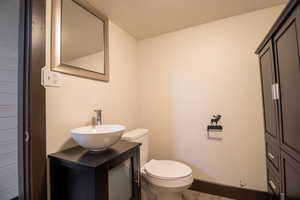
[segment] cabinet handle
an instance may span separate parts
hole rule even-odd
[[[275,88],[275,84],[273,84],[271,85],[272,99],[275,100],[276,99]]]
[[[276,190],[276,185],[272,182],[274,181],[270,180],[269,183],[273,190]]]
[[[279,84],[277,83],[273,83],[275,84],[272,84],[271,88],[272,96],[273,101],[274,100],[278,100],[280,95],[279,94]]]
[[[277,83],[276,82],[275,86],[276,100],[279,100],[280,96],[279,88],[279,84]]]
[[[270,153],[268,153],[268,157],[273,160],[275,158],[274,155],[273,155]]]
[[[271,89],[272,95],[272,99],[275,100],[276,100],[276,91],[275,84],[272,84]]]

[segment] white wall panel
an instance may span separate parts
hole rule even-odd
[[[11,140],[15,140],[15,141],[17,140],[17,136],[18,132],[17,128],[13,129],[6,130],[8,129],[2,130],[0,130],[0,143],[3,142],[5,142]]]

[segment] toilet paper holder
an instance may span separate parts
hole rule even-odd
[[[222,117],[221,115],[213,115],[213,119],[212,117],[210,125],[207,126],[207,133],[208,139],[215,139],[220,140],[222,139],[222,135],[220,135],[220,132],[224,131],[223,130],[223,126],[222,126],[218,124]]]

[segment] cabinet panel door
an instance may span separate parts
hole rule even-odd
[[[265,130],[266,134],[270,136],[277,141],[278,140],[277,117],[276,101],[274,99],[272,89],[272,85],[276,82],[275,79],[275,69],[273,59],[274,61],[272,44],[273,43],[269,42],[262,51],[259,56],[260,56],[260,64],[261,76],[262,86],[263,98],[264,112]]]
[[[296,200],[300,199],[300,189],[299,191],[300,185],[300,163],[299,163],[290,156],[284,152],[282,150],[281,155],[282,177],[282,178],[284,186],[284,192],[287,200]]]
[[[280,87],[280,111],[281,125],[280,123],[281,141],[282,145],[290,152],[300,154],[300,64],[299,53],[300,27],[299,25],[300,21],[299,8],[296,9],[285,23],[281,29],[276,35],[274,40],[276,56],[276,60],[278,76]]]

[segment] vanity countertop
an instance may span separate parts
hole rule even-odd
[[[137,143],[122,141],[120,141],[114,145],[107,150],[102,152],[91,152],[79,146],[78,146],[68,149],[55,153],[48,155],[49,158],[55,160],[71,164],[75,164],[87,167],[90,167],[95,168],[108,162],[113,162],[114,160],[118,160],[121,155],[125,155],[128,153],[130,153],[142,144]]]

